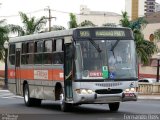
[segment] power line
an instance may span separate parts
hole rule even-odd
[[[48,14],[48,19],[46,16],[46,20],[47,18],[49,22],[49,31],[51,31],[51,19],[54,18],[56,19],[56,17],[52,17],[51,14],[51,10],[49,6],[45,9],[43,10],[47,10],[49,15]]]
[[[40,10],[37,10],[25,13],[26,14],[30,14],[37,13],[45,10],[41,9],[38,9]],[[2,17],[5,18],[16,17],[20,16],[17,14],[16,15],[12,15],[4,16],[0,16],[1,19]]]

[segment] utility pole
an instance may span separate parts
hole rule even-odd
[[[51,19],[54,18],[56,19],[56,17],[52,17],[51,14],[51,10],[49,6],[45,9],[43,10],[47,10],[49,14],[48,16],[49,17],[45,19],[48,19],[49,23],[49,31],[51,31]]]

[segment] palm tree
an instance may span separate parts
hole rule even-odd
[[[77,26],[82,27],[84,27],[91,26],[89,27],[96,26],[95,24],[88,20],[86,20],[82,22]]]
[[[142,32],[141,31],[146,25],[147,23],[145,19],[141,17],[134,21],[129,21],[128,17],[127,16],[127,12],[122,12],[122,20],[121,18],[120,22],[123,27],[127,27],[131,28],[134,34],[136,46],[136,48],[137,54],[139,59],[140,57],[141,62],[144,62],[142,63],[147,64],[149,61],[149,59],[154,53],[155,52],[157,51],[157,48],[155,44],[154,43],[144,39],[144,36]]]
[[[127,17],[127,12],[122,12],[122,20],[121,18],[120,22],[123,27],[129,27],[130,26],[130,22],[128,16]]]
[[[9,31],[7,25],[5,24],[5,20],[0,20],[0,60],[4,60],[4,54],[5,54],[3,45],[6,40],[8,40],[8,35]]]
[[[39,32],[43,27],[46,23],[47,22],[44,16],[38,19],[37,19],[34,17],[29,18],[25,13],[21,12],[19,12],[22,22],[24,26],[22,27],[18,25],[12,25],[14,24],[9,25],[10,32],[14,33],[18,33],[18,37],[19,36],[27,35]]]
[[[69,24],[69,28],[74,28],[78,27],[76,19],[76,16],[72,13],[70,13],[70,19]]]

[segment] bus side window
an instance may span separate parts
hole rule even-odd
[[[10,44],[9,49],[9,61],[11,65],[15,65],[15,44]]]
[[[43,54],[44,44],[43,43],[45,42],[41,41],[37,41],[39,42],[35,42],[35,48],[36,46],[35,51],[35,59],[34,63],[37,64],[42,64],[43,60],[43,57],[42,59]]]
[[[51,64],[52,62],[52,40],[47,40],[45,41],[44,42],[44,48],[43,59],[43,63],[46,64]]]
[[[26,60],[26,56],[27,48],[27,44],[26,43],[22,43],[22,47],[21,51],[22,49],[21,54],[21,63],[22,65],[27,63]]]
[[[62,39],[56,39],[58,40],[54,40],[53,47],[53,64],[63,64],[64,62],[64,57],[63,44],[64,40]]]
[[[26,64],[33,64],[34,62],[34,42],[31,42],[27,43],[27,49],[26,52],[27,50],[26,59]]]

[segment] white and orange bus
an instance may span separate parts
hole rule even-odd
[[[42,100],[52,100],[59,101],[62,111],[66,111],[70,109],[70,107],[74,105],[87,104],[108,104],[111,111],[117,111],[119,108],[120,102],[129,101],[137,101],[137,92],[136,92],[138,76],[137,73],[137,68],[135,45],[133,34],[131,30],[132,29],[124,28],[92,27],[90,28],[78,28],[67,30],[41,33],[19,37],[11,38],[9,41],[8,66],[8,82],[9,90],[14,93],[18,95],[24,96],[25,105],[29,106],[36,105],[40,105]]]

